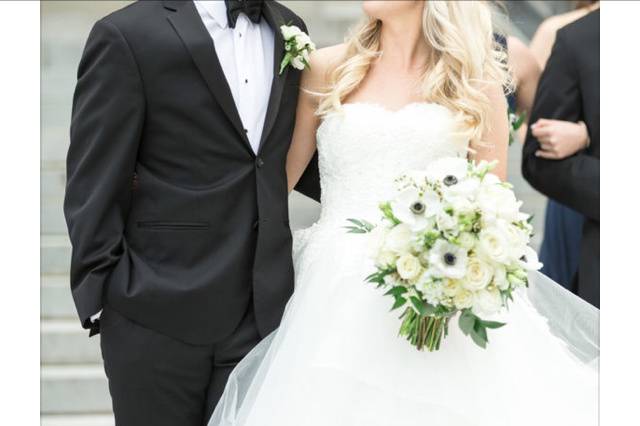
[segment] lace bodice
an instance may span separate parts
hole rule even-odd
[[[427,103],[412,103],[396,111],[390,110],[376,104],[362,103],[348,103],[343,106],[343,110],[327,116],[318,128],[317,139],[322,196],[319,225],[343,225],[347,217],[376,219],[379,215],[376,209],[379,203],[393,195],[394,188],[393,180],[406,171],[421,169],[436,159],[449,156],[466,156],[468,146],[466,141],[455,135],[453,117],[449,110],[439,105]]]

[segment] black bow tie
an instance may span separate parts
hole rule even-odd
[[[259,23],[261,18],[264,0],[224,0],[227,8],[228,27],[234,28],[238,17],[240,13],[244,13],[253,23]]]

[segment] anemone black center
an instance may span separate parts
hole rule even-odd
[[[416,214],[420,214],[424,213],[425,209],[425,206],[423,202],[417,201],[412,204],[410,208],[413,213]]]
[[[454,185],[458,183],[458,180],[456,176],[452,175],[448,175],[443,179],[443,183],[447,186],[451,186]]]
[[[455,264],[456,260],[456,256],[454,254],[450,253],[445,253],[444,258],[444,260],[445,264],[450,265],[450,266]]]

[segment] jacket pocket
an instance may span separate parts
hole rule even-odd
[[[137,224],[138,228],[143,229],[157,230],[180,231],[200,230],[204,230],[209,229],[209,222],[180,222],[158,221],[138,221]]]

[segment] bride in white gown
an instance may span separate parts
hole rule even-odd
[[[394,177],[408,170],[419,169],[442,157],[459,156],[500,161],[495,173],[505,179],[508,139],[507,111],[502,86],[509,81],[497,46],[493,45],[491,15],[484,2],[372,1],[363,3],[370,20],[346,44],[320,50],[313,55],[310,70],[305,71],[294,138],[286,165],[291,188],[318,147],[322,190],[322,212],[318,223],[294,235],[296,288],[279,329],[263,341],[235,369],[209,426],[512,426],[596,425],[598,420],[598,311],[538,273],[531,274],[529,290],[518,293],[509,310],[500,316],[507,326],[491,332],[487,349],[477,347],[453,325],[439,352],[419,352],[398,335],[398,312],[389,312],[390,301],[363,279],[372,271],[365,237],[344,232],[346,217],[378,219],[377,204],[392,194]]]

